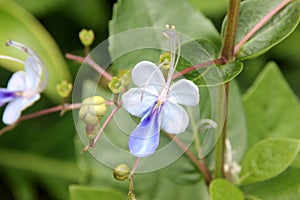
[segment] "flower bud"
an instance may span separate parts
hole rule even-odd
[[[130,74],[127,72],[125,73],[119,78],[115,76],[112,79],[108,84],[108,86],[113,93],[116,94],[120,93],[124,88],[126,86],[130,83]]]
[[[90,97],[85,99],[82,103],[82,105],[79,111],[79,116],[82,121],[87,124],[94,125],[98,124],[100,119],[105,115],[107,108],[105,99],[99,96],[93,96],[95,97]]]
[[[81,43],[85,46],[89,46],[93,43],[94,39],[94,34],[93,30],[89,30],[83,29],[79,32],[79,36]]]
[[[122,164],[118,165],[118,166],[114,168],[113,175],[116,180],[123,181],[129,178],[130,171],[129,167],[125,164]]]
[[[159,60],[159,64],[164,63],[162,66],[163,69],[166,70],[170,69],[170,68],[171,53],[170,52],[166,52],[166,53],[161,54]]]
[[[64,98],[68,97],[72,89],[72,84],[67,82],[68,81],[63,80],[65,81],[63,81],[60,83],[56,85],[56,90],[60,97]]]

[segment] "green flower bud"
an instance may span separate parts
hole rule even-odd
[[[73,84],[66,82],[68,81],[63,80],[65,81],[63,81],[60,83],[56,85],[56,90],[60,97],[65,98],[69,96],[73,86],[71,85]]]
[[[124,88],[126,86],[130,83],[130,74],[131,73],[127,72],[125,73],[119,78],[115,76],[112,79],[108,84],[108,86],[113,93],[116,94],[120,93]]]
[[[129,167],[125,164],[122,164],[118,165],[118,166],[114,168],[113,175],[116,180],[123,181],[129,178],[130,172],[130,171]]]
[[[87,124],[94,125],[98,124],[100,119],[105,115],[107,108],[105,99],[99,96],[93,96],[95,97],[90,97],[85,99],[82,103],[82,105],[79,111],[79,116],[82,121]]]
[[[89,46],[93,43],[94,39],[94,34],[93,30],[89,30],[83,29],[79,32],[79,36],[81,43],[85,46]]]
[[[171,54],[170,52],[166,52],[166,53],[161,54],[159,60],[160,65],[162,63],[164,63],[162,66],[163,69],[166,70],[170,69]]]

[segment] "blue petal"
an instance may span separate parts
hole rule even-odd
[[[0,88],[0,107],[6,103],[11,101],[16,98],[16,96],[15,92],[10,91],[4,88]]]
[[[149,61],[142,61],[135,65],[135,66],[132,71],[132,79],[133,83],[139,87],[143,87],[146,85],[151,85],[159,88],[156,89],[159,89],[163,87],[166,84],[165,79],[162,73],[158,67],[153,63]]]
[[[128,146],[129,146],[130,151],[134,156],[139,157],[145,157],[150,155],[153,154],[158,146],[159,142],[160,125],[159,122],[159,111],[152,107],[142,119],[140,123],[132,132],[129,138]]]
[[[157,96],[147,89],[137,88],[132,88],[122,95],[122,100],[125,111],[126,110],[132,115],[140,117],[146,116],[144,115],[151,109],[157,98]]]
[[[182,79],[178,81],[171,85],[169,93],[168,100],[182,105],[189,106],[194,106],[198,104],[199,102],[199,90],[198,88],[192,81],[184,79]]]
[[[20,96],[18,96],[7,105],[4,111],[2,119],[3,122],[8,125],[15,123],[19,118],[21,116],[21,112],[31,105],[40,98],[40,94],[36,94],[29,98],[27,98]]]
[[[189,118],[187,113],[183,107],[177,104],[170,101],[166,101],[163,106],[161,110],[161,128],[165,131],[171,134],[178,134],[184,132],[188,126],[189,122]]]

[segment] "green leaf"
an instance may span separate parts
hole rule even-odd
[[[74,181],[78,181],[82,179],[82,175],[81,171],[77,168],[75,164],[70,162],[62,161],[55,159],[48,158],[41,156],[35,155],[31,153],[18,152],[13,150],[0,149],[0,165],[6,167],[24,170],[32,172],[39,174],[50,175],[52,176]]]
[[[49,82],[45,92],[52,100],[58,101],[60,99],[56,93],[56,89],[55,88],[56,84],[64,80],[70,80],[70,75],[67,66],[63,57],[59,49],[49,34],[42,26],[32,15],[12,1],[8,0],[0,0],[0,17],[1,19],[0,24],[1,28],[0,49],[0,55],[5,55],[13,57],[24,61],[26,57],[26,53],[23,53],[18,50],[14,48],[5,46],[5,42],[9,39],[15,40],[24,44],[28,46],[34,50],[42,59],[45,63],[47,67],[49,74]],[[0,59],[0,65],[7,68],[8,70],[13,71],[23,69],[23,66],[13,61],[9,61]]]
[[[125,198],[119,192],[109,189],[99,189],[94,187],[75,185],[71,185],[69,188],[70,196],[70,200],[84,200],[82,199],[89,200],[97,200],[101,199],[118,200],[124,200]]]
[[[272,200],[276,199],[280,200],[287,199],[298,199],[300,195],[300,173],[299,169],[293,168],[288,168],[287,170],[278,176],[263,182],[258,183],[245,186],[242,189],[246,197],[252,197],[248,199],[253,199],[258,200],[256,199],[267,200]]]
[[[114,63],[115,69],[131,69],[138,61],[145,60],[149,60],[154,62],[158,61],[161,50],[169,50],[169,45],[163,45],[167,40],[161,33],[166,29],[163,29],[166,24],[175,25],[177,32],[185,34],[185,38],[195,39],[200,38],[206,38],[211,41],[217,46],[221,44],[218,33],[213,25],[209,20],[196,10],[185,0],[179,0],[175,1],[171,0],[155,0],[151,1],[143,0],[132,0],[128,1],[120,0],[118,2],[114,7],[112,19],[109,24],[109,49],[112,60],[119,59],[119,61]],[[119,57],[126,54],[122,60]],[[186,23],[187,19],[193,23]],[[137,28],[144,28],[142,29],[135,29]]]
[[[215,86],[226,83],[230,81],[235,78],[238,74],[240,74],[243,68],[243,64],[238,61],[234,61],[236,62],[231,62],[224,65],[215,66],[211,66],[207,68],[201,73],[196,77],[193,79],[189,79],[192,80],[196,85],[201,86]]]
[[[293,32],[293,31],[297,26],[299,22],[300,18],[300,1],[293,1],[286,6],[277,13],[258,31],[245,43],[238,53],[237,56],[238,59],[243,60],[259,56],[280,42]],[[236,39],[236,44],[261,20],[271,11],[278,5],[283,1],[281,0],[250,0],[244,1],[241,5],[241,9],[240,14]]]
[[[223,179],[216,179],[211,183],[210,188],[211,200],[243,200],[244,198],[244,196],[242,192],[234,185],[228,181]]]
[[[275,63],[270,62],[260,74],[252,85],[244,95],[244,103],[248,128],[248,147],[250,147],[262,139],[270,137],[288,137],[300,139],[300,135],[295,132],[300,129],[300,125],[299,121],[300,117],[300,107],[299,102]]]
[[[234,151],[233,155],[233,159],[238,162],[241,161],[245,151],[246,151],[247,145],[247,126],[246,117],[243,104],[242,98],[237,82],[233,80],[233,81],[230,82],[229,97],[229,101],[227,119],[227,129],[228,137],[231,143],[233,151]]]
[[[137,199],[153,200],[151,199],[159,200],[174,199],[179,200],[194,199],[209,200],[209,197],[206,185],[205,185],[204,181],[195,182],[195,181],[189,184],[179,184],[172,179],[166,178],[166,175],[164,169],[152,172],[146,173],[141,173],[135,174],[134,179],[134,186],[135,192]],[[80,168],[84,171],[87,177],[89,184],[99,187],[112,187],[121,191],[123,195],[123,200],[128,192],[128,181],[121,182],[114,179],[112,175],[113,169],[107,167],[101,164],[98,160],[94,159],[89,153],[80,154],[78,153],[78,163],[80,164]],[[78,140],[76,142],[77,152],[79,152],[83,146]],[[118,155],[114,155],[114,159],[120,158],[119,163],[123,162],[123,158]],[[125,161],[131,167],[135,162]],[[185,179],[176,179],[184,183],[181,181]],[[198,177],[200,175],[195,175]]]
[[[196,8],[205,14],[212,17],[223,17],[226,12],[228,4],[228,1],[226,0],[213,0],[215,1],[207,0],[200,0],[202,1],[194,0],[189,0],[190,3]]]
[[[238,62],[231,62],[224,65],[215,65],[215,64],[208,66],[203,67],[193,71],[183,76],[188,79],[193,81],[196,85],[201,86],[214,86],[222,84],[227,82],[231,80],[235,77],[242,71],[243,67],[242,63],[237,61]],[[197,39],[199,40],[184,43],[181,48],[181,58],[178,64],[177,70],[180,71],[195,65],[207,62],[212,61],[217,58],[218,54],[217,48],[210,42],[204,39]]]
[[[263,181],[276,176],[283,172],[290,165],[297,155],[299,151],[300,147],[300,141],[298,140],[286,138],[270,138],[262,141],[253,146],[246,154],[242,163],[242,167],[240,175],[240,179],[242,184],[248,184]]]
[[[181,157],[169,166],[163,169],[163,172],[162,172],[164,176],[175,184],[181,185],[184,184],[194,184],[198,182],[203,179],[201,174],[197,168],[195,166],[186,156],[187,155],[182,155]]]

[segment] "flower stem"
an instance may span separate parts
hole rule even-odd
[[[93,141],[92,146],[94,148],[98,140],[102,134],[104,130],[108,124],[111,120],[114,115],[118,110],[121,107],[119,106],[118,106],[113,109],[113,110],[107,118],[100,129]]]
[[[227,132],[227,119],[228,101],[229,87],[229,83],[225,83],[224,85],[219,86],[219,94],[218,123],[222,122],[223,117],[225,117],[225,121],[219,138],[218,139],[215,149],[215,178],[220,178],[224,177],[224,164],[225,144]],[[223,40],[223,45],[221,51],[221,56],[224,60],[231,61],[235,60],[234,50],[235,40],[238,23],[238,20],[240,8],[240,0],[230,0],[229,2],[227,22],[226,26],[225,33]],[[223,91],[225,86],[225,98]]]
[[[227,17],[227,22],[225,30],[225,32],[223,40],[223,44],[221,52],[221,57],[222,57],[229,61],[234,60],[234,49],[236,34],[238,23],[238,19],[240,7],[240,0],[230,0],[229,3],[229,5]]]
[[[219,92],[218,113],[218,117],[217,122],[218,124],[222,124],[224,122],[221,133],[216,144],[215,149],[215,178],[223,178],[224,176],[224,156],[226,148],[225,147],[225,143],[227,136],[227,118],[228,102],[229,94],[228,96],[229,90],[229,83],[224,84],[226,85],[219,86]],[[225,88],[225,92],[224,94],[224,90]]]
[[[172,134],[167,134],[166,132],[166,135],[174,141],[179,148],[183,150],[187,157],[190,159],[203,175],[205,179],[206,184],[209,185],[212,180],[211,174],[210,173],[207,167],[206,162],[204,159],[199,160],[193,153],[193,152],[189,150],[187,146],[177,137]]]
[[[69,59],[83,63],[84,63],[88,64],[102,76],[107,80],[110,81],[112,80],[112,76],[108,73],[100,66],[89,56],[83,57],[70,54],[66,54],[65,57]]]
[[[206,67],[211,65],[220,64],[225,64],[225,62],[223,58],[219,58],[219,59],[212,60],[198,64],[197,65],[186,68],[174,74],[172,78],[173,80],[188,73],[200,68]]]
[[[240,42],[235,46],[234,52],[235,56],[241,48],[256,32],[264,25],[265,25],[268,20],[269,20],[284,7],[293,0],[284,0],[277,6],[272,10],[256,24],[244,37],[245,38],[242,38]]]
[[[81,103],[77,103],[73,104],[66,104],[60,105],[53,107],[42,110],[36,112],[21,116],[14,124],[10,125],[7,126],[0,130],[0,136],[4,134],[6,132],[14,128],[17,124],[17,123],[30,119],[42,116],[48,114],[61,111],[65,111],[69,110],[78,109],[81,107]]]

